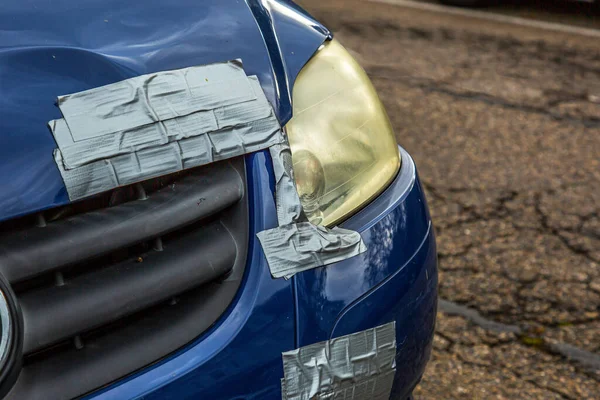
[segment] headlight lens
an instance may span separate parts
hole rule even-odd
[[[351,215],[380,193],[394,178],[400,166],[399,154],[392,128],[385,110],[364,70],[340,44],[334,40],[324,44],[299,73],[293,89],[293,117],[286,127],[291,149],[296,185],[306,215],[312,224],[332,226]]]

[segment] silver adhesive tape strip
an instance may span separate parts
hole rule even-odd
[[[284,375],[282,382],[282,399],[287,400],[335,399],[352,400],[388,400],[391,392],[396,367],[395,360],[396,350],[395,321],[377,327],[299,348],[282,354]]]
[[[145,75],[87,91],[59,97],[59,106],[65,118],[48,122],[58,145],[54,156],[71,200],[76,200],[125,185],[217,161],[265,149],[284,142],[283,132],[273,110],[264,93],[256,76],[246,77],[239,59],[230,62]]]
[[[339,228],[329,228],[314,225],[308,222],[302,222],[293,224],[282,225],[278,227],[260,232],[257,234],[267,260],[272,276],[276,278],[283,277],[287,279],[299,272],[337,262],[360,254],[366,251],[366,246],[358,232]]]

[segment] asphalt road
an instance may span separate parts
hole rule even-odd
[[[440,270],[440,307],[434,353],[422,382],[416,391],[416,399],[600,399],[600,52],[599,39],[568,33],[358,0],[302,0],[298,2],[333,30],[337,38],[352,52],[370,74],[390,115],[399,143],[413,155],[427,191],[438,239]]]
[[[515,16],[536,20],[566,24],[573,26],[596,28],[600,28],[600,4],[591,0],[496,0],[491,2],[488,6],[478,8],[479,11]],[[410,0],[417,2],[439,4],[439,0]]]

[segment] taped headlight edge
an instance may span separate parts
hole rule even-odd
[[[283,400],[335,399],[358,400],[381,400],[388,399],[392,389],[396,366],[395,360],[396,350],[396,342],[395,321],[373,328],[309,345],[290,351],[282,353],[284,377],[281,381]]]
[[[293,94],[293,116],[286,126],[286,132],[292,152],[297,188],[307,219],[315,224],[333,227],[345,220],[376,198],[396,177],[401,164],[397,149],[395,135],[387,113],[370,79],[362,67],[336,39],[325,43],[305,65],[295,80]]]
[[[310,224],[304,215],[294,181],[289,144],[256,76],[246,76],[241,59],[144,75],[89,90],[59,97],[57,102],[64,118],[48,122],[58,146],[53,153],[71,202],[125,185],[269,148],[276,177],[276,196],[278,227],[257,233],[273,277],[288,279],[296,273],[346,259],[367,251],[359,233],[335,227],[329,228]]]
[[[365,252],[367,248],[358,232],[344,229],[338,227],[330,228],[314,225],[308,221],[302,210],[302,205],[296,190],[291,160],[290,146],[286,143],[274,146],[270,150],[276,182],[275,192],[277,213],[279,227],[262,231],[257,234],[267,260],[271,274],[275,278],[282,278],[289,279],[296,273],[344,260]]]
[[[306,221],[295,185],[292,166],[292,158],[290,148],[286,142],[282,144],[276,145],[269,148],[275,177],[276,185],[275,198],[276,196],[276,207],[279,226],[302,221]]]

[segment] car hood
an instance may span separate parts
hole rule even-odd
[[[56,0],[51,2],[38,0],[3,0],[0,12],[0,185],[0,221],[13,217],[69,203],[65,187],[52,156],[56,145],[46,122],[62,117],[55,101],[57,96],[105,85],[143,74],[241,58],[248,76],[256,74],[282,125],[291,117],[290,88],[300,69],[330,34],[324,27],[291,2],[279,0],[179,0],[168,2],[155,0],[135,1],[109,0]]]

